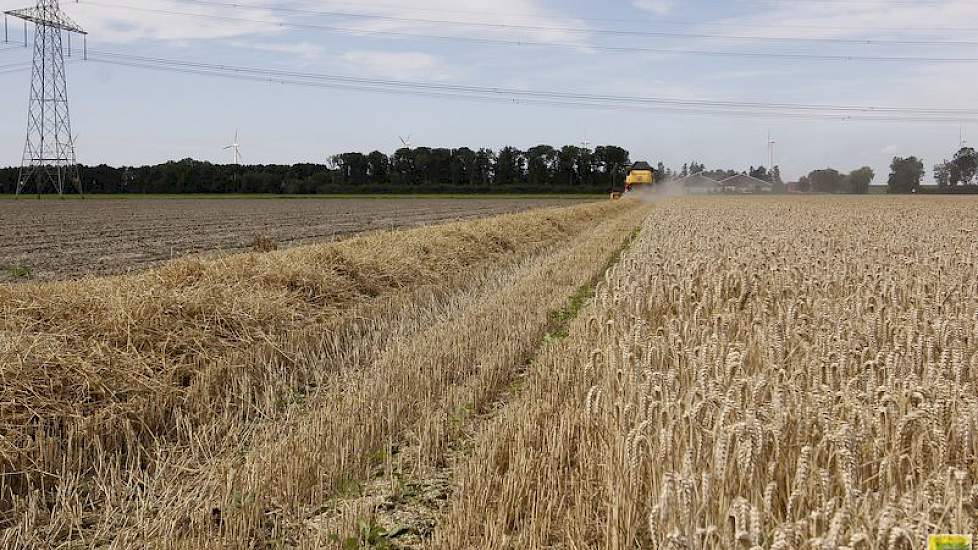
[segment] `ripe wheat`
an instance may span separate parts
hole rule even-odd
[[[611,270],[563,345],[550,350],[537,364],[523,394],[482,435],[456,483],[467,490],[454,495],[433,542],[442,548],[836,548],[906,550],[924,548],[928,532],[975,532],[978,488],[978,255],[978,200],[879,197],[856,199],[827,197],[799,199],[677,199],[654,209],[629,253]]]

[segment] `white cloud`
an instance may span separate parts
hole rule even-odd
[[[419,52],[403,52],[358,50],[347,52],[341,56],[341,60],[359,74],[367,73],[393,79],[408,80],[413,79],[429,81],[449,80],[452,76],[451,72],[440,59],[428,54]]]
[[[229,42],[230,45],[237,47],[270,52],[283,53],[298,56],[309,61],[321,58],[325,50],[322,46],[311,42],[284,42],[280,43],[270,42],[251,42],[239,40]]]
[[[970,26],[963,22],[978,19],[978,3],[971,0],[947,0],[941,3],[931,1],[895,0],[891,2],[853,2],[844,6],[835,3],[805,2],[779,2],[765,3],[752,14],[710,21],[709,27],[715,31],[718,26],[726,27],[729,34],[749,34],[753,36],[772,36],[800,38],[861,38],[886,36],[896,39],[903,37],[911,30],[916,38],[927,31],[927,26],[940,27]],[[932,33],[940,39],[942,33]]]
[[[766,4],[750,14],[710,21],[692,32],[717,33],[720,27],[724,34],[757,36],[826,39],[932,40],[937,41],[974,40],[973,33],[928,32],[927,27],[968,27],[966,22],[978,19],[978,2],[971,0],[947,0],[942,3],[923,0],[895,0],[891,2],[854,2],[841,9],[837,3],[781,2]],[[978,89],[964,84],[975,65],[970,63],[905,61],[860,64],[861,74],[852,74],[852,66],[839,65],[840,78],[818,76],[823,96],[820,102],[906,107],[971,108],[978,100]],[[775,48],[784,47],[796,51],[864,56],[955,58],[974,58],[974,47],[906,45],[884,45],[836,43],[830,41],[821,43],[773,44]],[[771,45],[740,40],[711,40],[710,48],[758,51]],[[786,83],[800,82],[802,77],[795,77]],[[811,65],[813,71],[825,71],[816,65]]]
[[[280,18],[270,11],[259,8],[243,8],[233,9],[195,5],[184,2],[165,0],[141,0],[139,4],[133,3],[100,5],[96,3],[63,3],[66,12],[96,39],[100,42],[126,43],[146,39],[177,41],[230,38],[256,34],[278,32]],[[122,8],[122,4],[132,8]]]
[[[586,22],[546,8],[537,0],[495,0],[489,5],[483,0],[389,0],[380,5],[358,8],[339,9],[329,1],[308,0],[303,6],[311,9],[335,12],[366,13],[392,18],[388,19],[352,18],[341,25],[345,28],[353,28],[369,33],[387,31],[420,34],[519,41],[556,42],[583,45],[587,42],[587,33],[570,32],[552,27],[588,29]],[[463,23],[484,23],[480,25],[467,25]],[[513,28],[520,27],[551,27],[547,28]]]
[[[312,14],[294,13],[274,9],[282,4],[271,0],[249,0],[241,5],[197,5],[177,0],[114,0],[111,5],[96,2],[64,3],[65,11],[100,42],[130,43],[140,40],[158,40],[186,43],[195,40],[239,38],[243,41],[261,35],[281,35],[290,30],[288,23],[315,24],[349,30],[354,34],[362,33],[364,38],[385,37],[397,39],[397,33],[520,41],[557,42],[585,45],[588,37],[586,32],[568,32],[557,29],[520,27],[569,27],[587,29],[586,23],[545,8],[539,0],[496,0],[489,6],[482,0],[387,0],[382,5],[359,7],[354,4],[337,4],[324,0],[304,0],[289,6],[314,11],[373,15],[381,17],[318,17]],[[350,35],[323,30],[319,35],[324,41]],[[467,25],[463,23],[490,23],[499,25]],[[301,55],[311,55],[307,48]],[[554,18],[560,18],[558,25],[553,22]]]
[[[675,0],[634,0],[633,5],[639,9],[651,12],[656,15],[666,15],[672,11],[675,6]]]

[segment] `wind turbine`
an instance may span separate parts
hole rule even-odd
[[[774,167],[774,163],[775,149],[776,142],[771,136],[770,132],[768,132],[768,138],[769,160],[770,163],[768,169],[769,171],[773,171]]]
[[[225,150],[232,150],[233,156],[233,164],[240,164],[241,157],[240,152],[240,147],[238,141],[238,129],[236,131],[233,143],[223,148]]]
[[[405,137],[398,136],[403,146],[404,147],[410,149],[412,144],[411,145],[411,140],[412,136],[408,135],[405,139]]]

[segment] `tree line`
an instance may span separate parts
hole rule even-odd
[[[460,148],[400,148],[392,156],[376,151],[366,154],[354,152],[335,155],[325,164],[267,165],[224,165],[190,159],[140,167],[80,166],[80,178],[85,193],[132,193],[163,194],[204,193],[223,194],[240,193],[297,194],[374,193],[604,193],[622,186],[627,168],[631,163],[629,151],[619,146],[605,145],[592,149],[570,145],[558,149],[547,144],[523,150],[505,146],[501,150]],[[19,174],[19,168],[0,169],[0,194],[15,193]]]
[[[831,193],[867,194],[875,177],[874,171],[869,167],[862,167],[847,174],[842,173],[834,169],[830,168],[812,171],[806,176],[801,177],[797,184],[797,192]]]
[[[936,189],[922,187],[922,181],[926,172],[923,160],[913,156],[905,158],[895,157],[891,165],[891,174],[888,181],[888,193],[929,193],[952,194],[978,194],[978,154],[972,147],[962,147],[950,159],[946,159],[934,166],[933,170],[934,178],[937,184]]]
[[[190,159],[140,167],[79,166],[81,181],[85,193],[210,194],[459,193],[603,193],[621,189],[631,158],[628,150],[611,144],[590,148],[570,145],[559,148],[540,144],[525,150],[507,146],[496,151],[486,148],[402,148],[389,155],[376,151],[366,154],[353,152],[335,155],[324,164],[266,165],[224,165]],[[700,162],[690,161],[676,171],[659,161],[656,174],[659,181],[674,180],[699,173],[718,181],[743,173],[773,183],[773,191],[868,194],[875,175],[870,167],[862,167],[847,174],[831,168],[812,171],[795,182],[785,184],[778,167],[751,166],[747,172],[725,169],[709,169]],[[978,193],[978,155],[972,147],[962,147],[956,154],[933,167],[937,188],[924,188],[921,184],[926,171],[922,160],[914,156],[893,158],[887,183],[888,193]],[[0,194],[13,194],[16,189],[20,168],[0,168]]]

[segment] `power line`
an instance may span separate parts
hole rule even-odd
[[[429,8],[414,6],[354,2],[327,2],[333,6],[351,6],[362,9],[408,11],[444,14],[449,13],[487,17],[498,17],[528,20],[543,20],[552,21],[560,17],[548,14],[506,13],[488,11],[464,10],[443,7]],[[575,17],[563,19],[579,22],[624,23],[641,23],[650,22],[690,26],[729,27],[731,23],[725,22],[684,20],[660,17],[644,16],[627,18],[587,17]],[[904,32],[978,32],[978,27],[882,27],[873,25],[874,30]],[[864,27],[833,25],[791,24],[778,24],[783,28],[791,28],[829,30],[864,30]],[[736,26],[744,28],[752,28],[771,29],[771,24],[757,24],[736,22]],[[268,7],[242,4],[236,4],[245,7],[260,9],[268,9]],[[858,4],[860,0],[855,0],[851,3]]]
[[[121,66],[277,84],[401,95],[410,95],[509,104],[521,104],[609,110],[654,111],[678,113],[815,120],[837,120],[907,122],[947,122],[978,121],[978,111],[927,109],[917,111],[876,109],[848,112],[829,112],[822,106],[782,107],[789,104],[742,104],[735,102],[700,102],[689,100],[666,100],[658,98],[637,98],[536,91],[531,92],[493,88],[343,77],[261,69],[233,67],[187,62],[176,62],[91,51],[89,60]]]
[[[341,17],[359,19],[439,25],[473,27],[508,30],[558,32],[637,37],[663,37],[693,39],[713,39],[751,41],[778,42],[829,43],[858,45],[916,45],[939,46],[978,46],[978,41],[866,39],[855,39],[837,38],[736,35],[663,31],[644,31],[575,27],[509,24],[475,21],[460,21],[407,17],[365,13],[314,10],[276,6],[262,6],[206,0],[178,0],[182,3],[238,9],[258,9],[268,11],[327,17]]]
[[[94,1],[89,1],[85,4],[109,7],[117,7],[131,10],[165,15],[214,19],[228,21],[264,24],[275,27],[302,29],[353,35],[372,35],[384,37],[395,37],[452,41],[494,46],[524,47],[528,46],[570,48],[577,50],[590,50],[616,52],[636,52],[672,55],[692,55],[717,57],[770,58],[800,61],[817,61],[906,62],[977,63],[978,57],[925,57],[903,56],[871,56],[773,52],[755,52],[635,47],[579,44],[562,42],[482,38],[462,36],[440,35],[385,30],[355,29],[305,23],[297,23],[207,14],[173,11]]]
[[[0,66],[0,70],[10,69],[24,67],[30,67],[33,63],[29,61],[27,62],[23,62],[1,65]]]
[[[824,111],[846,113],[896,113],[911,114],[978,115],[978,109],[972,109],[846,105],[805,104],[782,102],[756,102],[637,96],[594,94],[508,88],[496,86],[483,86],[361,77],[222,64],[217,64],[143,56],[96,50],[89,50],[89,54],[131,61],[248,74],[268,75],[272,76],[398,87],[513,96],[537,96],[579,100],[663,104],[687,106],[728,107],[759,109],[785,109],[809,111]]]

